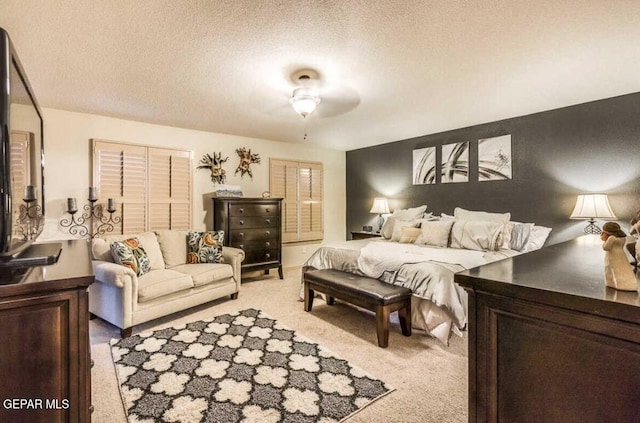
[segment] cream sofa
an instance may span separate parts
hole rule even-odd
[[[241,263],[244,258],[244,251],[229,247],[223,247],[223,263],[187,264],[187,231],[163,230],[132,235],[116,235],[92,239],[93,266],[96,282],[89,287],[89,309],[91,313],[121,328],[122,337],[130,336],[133,326],[229,295],[233,299],[237,298],[240,287]],[[137,237],[149,257],[151,270],[147,273],[139,277],[129,268],[115,263],[111,254],[110,243],[133,237]]]

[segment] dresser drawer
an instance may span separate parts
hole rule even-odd
[[[272,262],[279,262],[280,258],[280,253],[278,249],[270,249],[266,250],[255,250],[245,251],[245,258],[242,263],[243,266],[255,263]]]
[[[265,250],[272,249],[278,246],[276,239],[270,238],[266,240],[252,241],[245,242],[241,241],[231,242],[231,247],[238,248],[244,250],[245,252],[253,250]]]
[[[249,241],[264,240],[277,240],[278,230],[277,228],[259,228],[251,229],[235,229],[229,233],[229,240],[232,246],[236,243],[240,243]]]
[[[233,217],[240,216],[276,216],[278,211],[277,204],[233,204],[229,206],[229,216]]]
[[[249,216],[245,217],[229,217],[229,229],[232,230],[247,228],[263,228],[268,227],[273,228],[277,227],[279,223],[277,216],[269,216],[265,217],[259,216]]]

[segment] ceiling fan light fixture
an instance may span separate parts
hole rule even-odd
[[[315,110],[316,106],[320,103],[321,99],[316,95],[312,94],[308,89],[304,88],[298,88],[293,91],[292,97],[290,101],[294,110],[304,118],[305,118]]]

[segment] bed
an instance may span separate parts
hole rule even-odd
[[[447,345],[451,334],[461,335],[467,324],[467,293],[454,282],[454,273],[531,251],[542,247],[551,229],[528,223],[510,222],[510,213],[497,213],[475,212],[457,208],[452,216],[443,215],[437,218],[425,214],[423,207],[403,210],[390,216],[383,225],[381,238],[373,238],[335,243],[322,247],[315,251],[303,265],[302,272],[313,269],[336,269],[375,278],[393,284],[406,287],[412,290],[412,325],[414,329],[422,330]]]

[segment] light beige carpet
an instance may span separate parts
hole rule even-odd
[[[448,348],[418,330],[410,337],[401,336],[396,314],[392,314],[392,324],[388,348],[384,349],[377,347],[374,315],[339,302],[335,306],[329,307],[320,299],[315,300],[313,312],[304,312],[302,302],[297,301],[300,287],[300,268],[285,269],[285,280],[280,280],[275,276],[245,278],[238,300],[221,300],[136,327],[133,333],[160,328],[248,308],[258,308],[313,341],[321,344],[338,355],[393,386],[397,390],[375,402],[348,420],[349,423],[382,422],[467,422],[467,339],[453,336]],[[94,406],[93,423],[126,422],[125,414],[110,353],[109,339],[119,337],[118,329],[98,318],[90,322],[91,347],[94,364],[92,371],[92,402]]]

